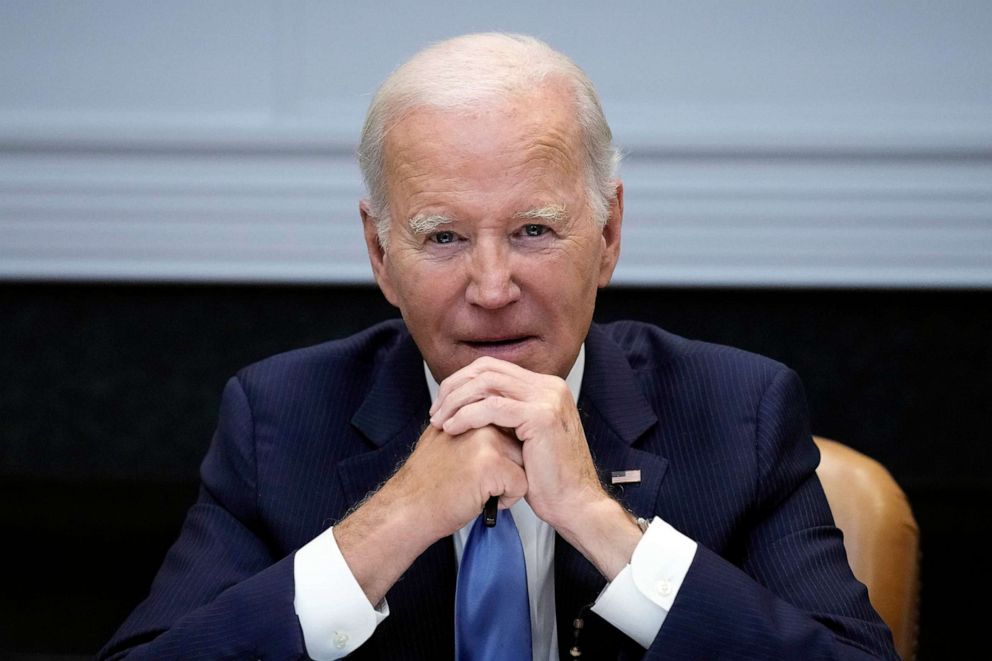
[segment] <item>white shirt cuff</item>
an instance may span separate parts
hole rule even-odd
[[[664,622],[688,572],[697,548],[696,543],[656,516],[635,548],[630,563],[602,591],[591,610],[600,616],[646,649],[650,646]]]
[[[379,609],[373,608],[351,571],[340,551],[330,528],[299,549],[294,556],[295,610],[301,625],[307,654],[316,661],[325,661],[344,657],[359,647],[371,636],[375,629],[389,614],[388,605],[384,599]]]

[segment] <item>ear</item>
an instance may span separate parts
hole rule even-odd
[[[392,283],[387,265],[387,253],[380,243],[377,228],[377,219],[371,214],[369,200],[360,200],[360,213],[363,225],[364,235],[371,267],[377,284],[387,300],[396,307],[395,290]]]
[[[599,288],[605,287],[610,281],[619,258],[621,238],[621,231],[623,216],[623,195],[624,191],[622,181],[618,180],[615,183],[615,195],[611,201],[607,221],[602,231],[603,248],[598,283]]]

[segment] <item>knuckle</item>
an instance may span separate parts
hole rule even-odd
[[[483,372],[478,378],[485,392],[490,393],[497,391],[497,378],[495,374],[491,372]]]
[[[492,368],[495,363],[495,359],[490,356],[483,356],[476,359],[472,364],[476,368],[480,370],[487,370]]]
[[[559,409],[555,403],[546,401],[542,401],[535,409],[535,417],[543,423],[554,421],[558,417],[557,412]]]

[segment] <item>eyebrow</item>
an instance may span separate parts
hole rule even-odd
[[[452,219],[446,216],[434,214],[426,215],[421,214],[413,217],[408,222],[411,231],[415,234],[429,234],[435,231],[439,226],[452,223]]]
[[[567,208],[561,204],[551,204],[545,206],[525,211],[518,212],[514,214],[514,218],[532,220],[542,220],[553,224],[557,224],[565,220],[568,216]]]
[[[568,216],[567,208],[562,204],[550,204],[541,207],[515,213],[513,217],[517,219],[540,220],[554,224],[562,223]],[[418,214],[409,220],[408,224],[412,232],[419,235],[429,234],[437,230],[439,226],[454,223],[453,219],[447,216],[436,214]]]

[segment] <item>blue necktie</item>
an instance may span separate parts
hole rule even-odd
[[[494,527],[485,527],[481,514],[474,523],[463,551],[457,579],[455,614],[455,645],[457,661],[518,661],[531,659],[532,652],[530,619],[526,573],[522,543],[510,510],[501,511]]]

